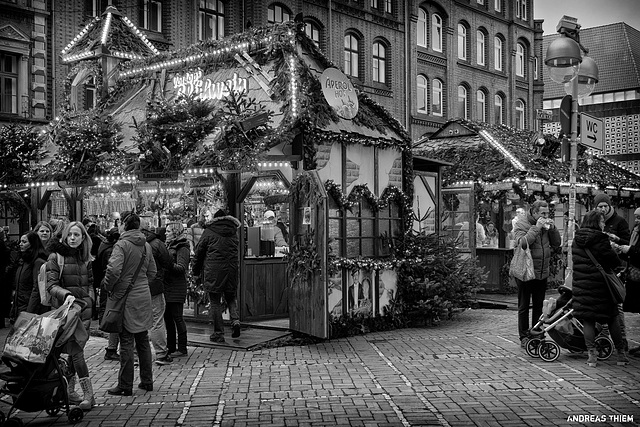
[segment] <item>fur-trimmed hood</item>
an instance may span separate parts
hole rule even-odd
[[[226,237],[230,237],[235,235],[237,231],[241,224],[239,220],[232,216],[228,215],[222,217],[214,218],[212,221],[206,228],[221,236]]]

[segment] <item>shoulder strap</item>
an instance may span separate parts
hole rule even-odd
[[[585,248],[585,251],[591,260],[593,262],[600,272],[604,274],[605,273],[603,267],[600,265],[591,252],[588,248]]]
[[[63,256],[58,253],[56,253],[57,257],[57,261],[59,266],[59,278],[63,277],[62,276],[64,265],[64,260],[65,260],[64,256]]]

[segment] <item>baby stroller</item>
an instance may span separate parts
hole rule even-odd
[[[529,332],[529,336],[525,346],[526,353],[532,357],[538,357],[546,362],[554,362],[559,356],[561,347],[572,353],[580,353],[587,350],[583,333],[583,325],[573,315],[571,289],[560,287],[561,297],[557,300],[550,298],[544,301],[543,313],[538,322]],[[614,345],[612,341],[602,330],[601,325],[596,325],[598,334],[595,339],[595,344],[598,354],[598,360],[607,360],[613,352]],[[551,339],[545,338],[546,333]]]
[[[0,372],[0,379],[6,383],[0,388],[0,401],[11,406],[7,414],[0,410],[0,425],[4,427],[18,427],[23,425],[22,419],[12,415],[13,411],[36,412],[44,410],[48,414],[52,416],[57,415],[62,409],[66,412],[69,422],[74,424],[82,420],[84,414],[81,408],[70,404],[67,390],[68,382],[72,375],[70,371],[66,360],[62,357],[60,349],[61,338],[70,336],[65,333],[67,328],[76,327],[75,323],[66,321],[73,298],[69,298],[61,308],[43,315],[48,316],[60,321],[56,330],[46,331],[42,335],[52,332],[53,340],[51,350],[47,352],[37,353],[33,346],[36,361],[26,361],[27,358],[8,353],[7,348],[12,335],[8,337],[1,360],[11,370]],[[18,317],[15,326],[17,333],[25,328],[25,322],[35,323],[30,319],[42,317],[25,313],[22,321]],[[40,362],[43,356],[44,360]]]

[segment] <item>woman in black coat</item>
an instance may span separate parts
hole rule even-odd
[[[20,256],[15,275],[15,293],[12,306],[10,319],[15,320],[21,312],[26,311],[39,314],[42,311],[40,301],[38,285],[38,275],[40,268],[46,261],[47,257],[40,238],[37,233],[31,231],[22,235],[19,242]]]
[[[190,257],[190,249],[184,226],[180,223],[176,222],[168,224],[166,228],[167,248],[173,262],[172,266],[167,269],[164,279],[164,294],[166,305],[164,316],[167,333],[167,347],[171,357],[178,357],[187,356],[187,327],[183,317],[183,309],[186,298],[188,285],[186,275],[189,267]]]
[[[591,366],[596,366],[598,353],[595,347],[596,323],[608,324],[610,333],[618,353],[617,365],[625,365],[629,362],[625,352],[618,316],[619,316],[618,306],[611,295],[605,279],[587,253],[587,249],[606,271],[611,271],[620,266],[621,262],[617,255],[612,248],[608,236],[603,232],[605,221],[603,214],[598,210],[592,210],[585,215],[580,228],[576,233],[572,245],[573,267],[573,302],[574,316],[582,322],[585,341],[589,356],[587,363]]]

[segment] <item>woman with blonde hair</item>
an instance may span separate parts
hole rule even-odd
[[[46,221],[39,221],[32,230],[37,233],[41,240],[44,247],[46,248],[49,240],[50,240],[53,234],[53,229],[51,225]]]
[[[69,366],[74,375],[70,379],[68,386],[69,400],[75,403],[79,402],[80,408],[87,411],[91,409],[95,404],[92,385],[84,353],[84,348],[89,337],[88,333],[92,316],[92,303],[95,298],[91,260],[91,253],[92,241],[82,223],[75,221],[66,225],[62,231],[61,240],[49,245],[51,249],[47,262],[47,289],[52,297],[52,304],[55,309],[63,304],[67,297],[72,296],[79,300],[82,307],[76,326],[71,337],[65,341],[61,351],[70,355],[70,361]],[[77,374],[83,393],[81,398],[75,391],[75,374]],[[62,266],[58,260],[64,260]]]

